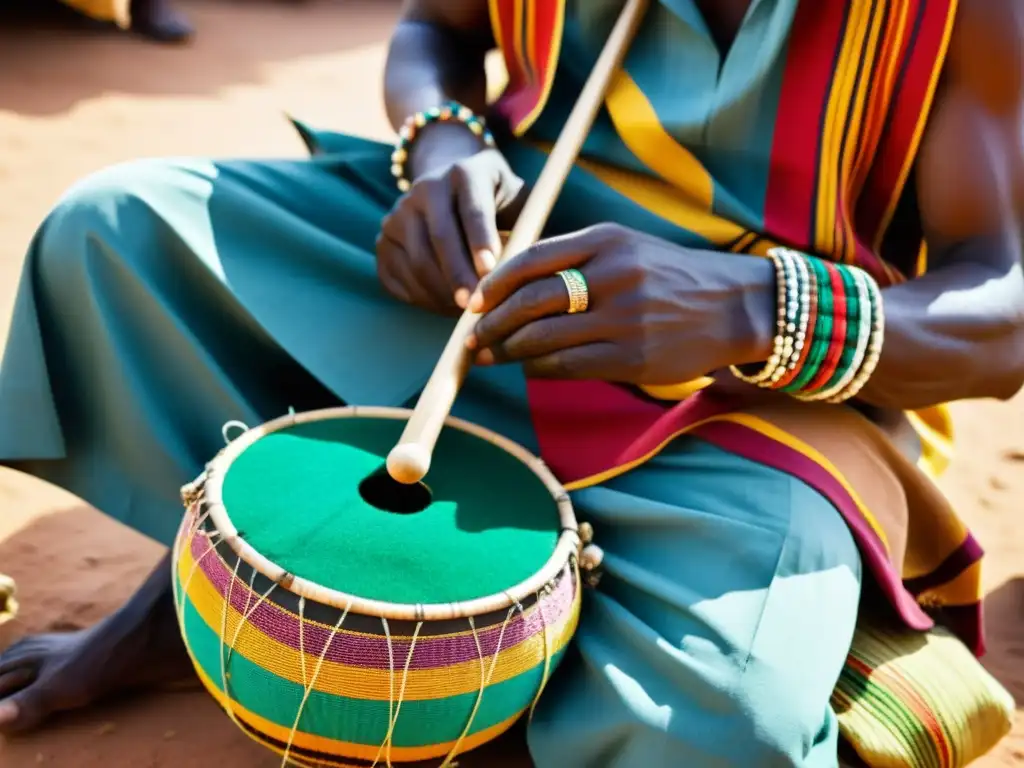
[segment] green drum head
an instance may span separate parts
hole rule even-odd
[[[536,474],[516,457],[483,438],[446,426],[439,439],[424,487],[395,486],[385,475],[384,460],[404,429],[405,420],[362,416],[326,419],[294,425],[259,438],[231,462],[223,482],[222,498],[226,511],[242,537],[261,554],[291,573],[326,587],[361,597],[397,603],[444,603],[468,600],[505,591],[537,573],[552,555],[561,530],[557,502]]]

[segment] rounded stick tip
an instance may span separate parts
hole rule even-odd
[[[422,445],[414,444],[398,444],[389,453],[386,464],[389,475],[398,482],[405,484],[414,484],[421,481],[426,475],[429,470],[431,462],[431,455]]]

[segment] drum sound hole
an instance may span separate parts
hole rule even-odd
[[[385,469],[381,469],[360,482],[359,490],[361,497],[368,503],[378,509],[397,514],[410,514],[422,511],[430,505],[432,498],[431,490],[422,482],[409,485],[394,480]]]

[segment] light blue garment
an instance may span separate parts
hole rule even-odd
[[[0,458],[71,490],[100,509],[164,543],[170,542],[182,514],[177,491],[221,447],[220,426],[232,418],[255,424],[286,412],[346,402],[394,405],[408,401],[426,377],[452,325],[384,296],[375,276],[373,248],[380,218],[395,201],[386,146],[341,136],[324,136],[329,153],[311,161],[249,162],[143,161],[106,170],[71,189],[44,224],[30,249],[0,375]],[[576,644],[546,693],[528,732],[531,755],[540,768],[602,768],[835,766],[838,725],[827,703],[851,642],[862,576],[859,555],[841,516],[825,499],[799,481],[686,437],[640,468],[573,496],[578,513],[592,522],[607,553],[607,571],[598,591],[588,594]],[[474,371],[455,412],[537,450],[518,368]],[[568,230],[627,211],[634,226],[652,223],[647,212],[629,207],[586,174],[574,174],[551,227]],[[540,158],[525,150],[510,153],[518,170],[532,177]]]
[[[665,132],[692,153],[710,175],[713,183],[713,212],[749,230],[762,232],[772,145],[778,121],[784,128],[786,120],[778,112],[786,56],[799,0],[753,0],[730,48],[723,56],[694,0],[653,0],[624,62],[625,71],[641,90]],[[547,106],[526,136],[530,139],[554,141],[596,61],[623,4],[622,0],[566,0],[566,18],[558,67]],[[620,139],[607,111],[601,110],[584,146],[583,154],[624,169],[655,175]],[[708,245],[695,233],[686,233],[693,245]],[[685,238],[680,230],[675,239]]]

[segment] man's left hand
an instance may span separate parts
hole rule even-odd
[[[480,284],[470,307],[483,314],[468,345],[477,351],[476,364],[522,362],[527,376],[539,378],[594,379],[650,385],[686,382],[729,365],[766,359],[771,352],[775,311],[773,266],[768,259],[688,249],[618,225],[602,224],[571,234],[544,240],[496,268]],[[587,311],[569,314],[569,292],[558,272],[573,268],[582,272],[588,285],[589,305]]]

